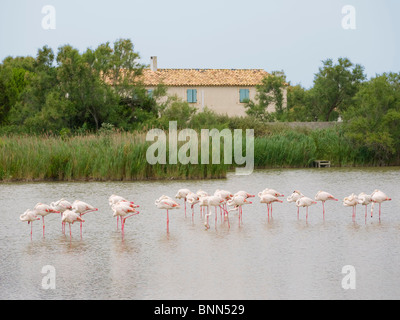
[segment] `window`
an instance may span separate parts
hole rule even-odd
[[[245,103],[249,101],[249,89],[240,89],[240,103]]]
[[[153,97],[153,89],[148,89],[147,92],[148,97],[151,98]]]
[[[195,89],[188,89],[187,92],[187,102],[192,103],[197,103],[197,90]]]

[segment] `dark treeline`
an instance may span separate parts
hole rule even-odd
[[[38,50],[36,57],[7,57],[0,65],[0,135],[31,134],[50,134],[61,137],[116,130],[123,131],[143,131],[153,128],[167,129],[169,121],[176,120],[179,128],[255,129],[256,137],[266,137],[277,134],[277,130],[268,125],[269,122],[308,121],[343,121],[336,134],[362,153],[367,154],[377,164],[400,164],[400,73],[386,73],[367,79],[363,66],[352,63],[348,58],[341,58],[336,62],[330,59],[324,61],[314,78],[313,86],[308,89],[288,82],[283,72],[273,72],[258,86],[256,99],[246,104],[247,116],[230,118],[207,109],[201,113],[186,102],[174,97],[167,96],[167,89],[161,84],[149,95],[140,78],[144,65],[139,63],[140,58],[130,39],[120,39],[111,44],[105,43],[81,53],[70,45],[61,46],[56,53],[46,46]],[[270,114],[266,110],[270,104],[275,104],[276,112]],[[283,89],[287,89],[287,105],[283,93]],[[279,127],[280,132],[285,132],[284,126]]]

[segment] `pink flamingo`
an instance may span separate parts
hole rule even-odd
[[[329,193],[324,191],[320,191],[316,194],[315,199],[316,201],[320,201],[322,202],[323,210],[323,217],[325,220],[325,208],[324,206],[325,202],[329,200],[338,201],[338,199],[337,199]]]
[[[238,191],[238,192],[233,195],[236,196],[241,196],[247,199],[247,198],[251,198],[256,196],[254,195],[253,195],[245,191]]]
[[[192,213],[192,222],[194,218],[194,205],[200,202],[199,198],[200,199],[199,195],[196,194],[192,192],[190,192],[187,196],[186,198],[188,203],[191,205]]]
[[[347,207],[351,207],[353,208],[353,212],[352,217],[354,223],[356,216],[356,206],[359,204],[357,194],[356,196],[353,192],[350,196],[344,198],[343,203],[343,205]]]
[[[134,202],[126,200],[126,199],[120,196],[114,194],[109,197],[109,202],[110,208],[113,204],[117,204],[117,203],[122,201],[123,202],[127,202],[133,205],[134,205]],[[118,231],[119,216],[117,216],[117,229]],[[132,206],[135,208],[139,207],[138,205],[136,206]]]
[[[252,202],[248,200],[244,197],[240,195],[236,195],[238,196],[235,196],[227,202],[228,207],[229,206],[233,206],[234,208],[228,211],[234,211],[238,210],[239,214],[239,227],[242,220],[242,206],[248,204],[252,204]],[[229,216],[228,218],[228,224],[229,222]]]
[[[31,224],[31,233],[30,231],[31,238],[32,240],[32,227],[33,221],[37,220],[41,220],[40,219],[36,214],[35,210],[31,210],[29,209],[25,211],[24,214],[20,215],[20,220],[23,222],[28,222],[28,224]]]
[[[386,194],[379,190],[375,190],[371,195],[372,206],[371,207],[371,218],[373,214],[373,207],[375,203],[379,203],[379,222],[381,219],[381,204],[386,201],[390,201],[393,200],[386,195]]]
[[[70,235],[70,239],[72,238],[71,225],[72,224],[76,221],[78,221],[81,223],[85,222],[86,221],[82,219],[78,213],[73,210],[67,210],[63,212],[63,216],[62,221],[64,223],[69,223]]]
[[[196,193],[199,197],[199,201],[201,197],[206,197],[211,196],[208,193],[202,190],[198,190]],[[201,217],[203,217],[203,208],[205,207],[200,206]]]
[[[300,191],[296,190],[287,198],[287,200],[289,203],[293,202],[297,203],[295,202],[302,197],[304,197],[304,196]],[[297,216],[299,220],[299,206],[297,209]]]
[[[58,200],[58,201],[50,203],[50,207],[51,207],[55,210],[60,212],[61,216],[61,220],[62,218],[62,213],[66,210],[72,210],[72,204],[68,201],[64,199],[63,199]],[[62,223],[62,232],[66,232],[64,230],[64,223]]]
[[[112,204],[113,216],[116,217],[121,217],[121,225],[122,237],[124,237],[124,227],[127,219],[131,217],[139,214],[139,212],[135,210],[135,209],[132,204],[132,203],[125,201],[120,201],[115,204]]]
[[[180,208],[180,205],[171,198],[167,196],[163,196],[161,197],[155,201],[155,203],[158,209],[165,209],[167,212],[167,233],[169,233],[169,210],[178,209]]]
[[[284,197],[284,195],[276,191],[277,190],[266,188],[268,189],[266,189],[259,193],[259,197],[261,192],[262,195],[266,194],[270,194],[276,197]]]
[[[48,205],[47,204],[39,203],[34,207],[35,214],[41,216],[43,221],[43,238],[45,235],[45,226],[44,217],[51,213],[61,213]]]
[[[211,214],[210,206],[211,207],[212,206],[216,208],[218,206],[219,206],[226,201],[218,196],[208,196],[206,197],[201,197],[199,200],[199,205],[202,207],[207,207],[208,211],[207,209],[208,213],[205,216],[205,225],[206,229],[209,229],[210,228],[209,223],[209,217]],[[215,226],[216,228],[216,223]]]
[[[214,196],[217,196],[224,200],[220,206],[221,222],[222,220],[222,214],[224,211],[224,216],[228,214],[226,206],[227,201],[228,201],[233,198],[234,195],[229,191],[225,190],[221,190],[217,189],[214,193]],[[217,222],[217,211],[215,218]]]
[[[318,203],[309,198],[304,196],[304,197],[299,198],[296,202],[296,206],[299,207],[306,207],[306,223],[308,220],[308,207],[313,206],[311,205],[316,204]]]
[[[81,217],[86,214],[90,212],[93,212],[98,211],[98,208],[96,208],[89,204],[80,200],[75,200],[72,204],[72,210],[79,214],[80,216]],[[81,236],[82,238],[82,221],[80,225],[80,230]]]
[[[265,194],[259,193],[260,201],[260,203],[265,203],[267,204],[268,216],[268,222],[270,213],[271,211],[271,219],[272,217],[272,204],[275,202],[283,203],[283,201],[279,199],[275,196],[271,194]]]
[[[184,199],[185,209],[185,218],[186,216],[186,204],[187,198],[186,200],[187,195],[191,192],[189,189],[179,189],[175,197],[177,199]]]
[[[367,207],[371,202],[371,195],[367,195],[367,194],[363,192],[358,195],[358,203],[361,205],[365,206],[365,223],[367,219]]]

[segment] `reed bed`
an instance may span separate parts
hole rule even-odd
[[[70,181],[111,181],[124,181],[154,179],[211,179],[225,178],[228,171],[235,169],[235,165],[223,165],[223,138],[221,142],[221,164],[201,164],[201,154],[199,150],[199,164],[162,164],[150,165],[146,159],[146,152],[151,143],[145,140],[145,133],[114,132],[106,135],[88,135],[68,137],[62,137],[50,135],[34,136],[30,135],[6,136],[0,137],[0,181],[45,181],[49,180]],[[327,129],[305,132],[293,130],[287,130],[265,136],[255,138],[254,145],[254,168],[274,168],[278,167],[295,168],[312,166],[314,160],[321,159],[330,160],[333,166],[359,166],[374,165],[374,157],[362,148],[355,148],[338,129]]]

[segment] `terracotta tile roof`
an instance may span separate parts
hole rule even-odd
[[[269,73],[261,69],[158,69],[157,71],[153,71],[150,69],[143,69],[143,78],[142,80],[145,86],[155,86],[161,83],[167,86],[254,86],[261,83],[263,78],[269,75]]]

